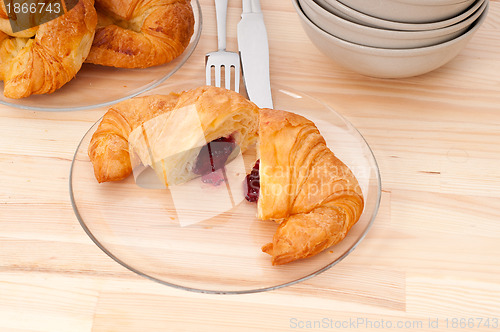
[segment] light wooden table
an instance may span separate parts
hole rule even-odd
[[[382,330],[401,326],[414,331],[451,330],[490,331],[500,328],[500,1],[492,0],[488,18],[468,46],[448,65],[424,76],[406,79],[388,80],[367,78],[341,68],[319,52],[306,37],[290,1],[262,1],[270,41],[271,80],[305,92],[326,102],[352,122],[364,136],[372,148],[380,166],[383,188],[381,208],[373,228],[358,248],[339,264],[323,274],[296,285],[269,292],[246,295],[206,295],[170,288],[138,276],[118,264],[97,248],[81,228],[72,210],[68,192],[68,178],[71,160],[77,144],[86,131],[103,113],[95,111],[56,113],[34,112],[0,106],[0,331],[192,331],[296,330],[320,323],[323,330]],[[204,17],[203,35],[193,56],[171,80],[204,76],[204,53],[216,49],[214,9],[211,0],[201,0]],[[230,1],[228,24],[228,50],[236,50],[236,27],[241,10],[239,1]]]

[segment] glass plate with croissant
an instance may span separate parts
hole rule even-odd
[[[91,109],[124,100],[156,86],[172,75],[184,64],[196,47],[201,34],[202,22],[200,6],[197,0],[120,1],[112,0],[35,0],[0,0],[0,103],[19,108],[47,111],[62,111]]]
[[[377,213],[381,191],[379,172],[374,156],[362,136],[351,124],[325,104],[300,92],[275,85],[272,90],[275,109],[260,109],[243,95],[226,89],[204,85],[200,82],[162,83],[162,85],[135,97],[103,109],[104,115],[84,136],[75,153],[70,176],[71,199],[75,213],[83,228],[96,244],[112,258],[134,272],[164,284],[188,290],[210,293],[247,293],[275,289],[307,279],[329,269],[349,254],[366,235]]]

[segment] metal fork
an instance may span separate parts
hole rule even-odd
[[[225,88],[230,90],[232,81],[231,74],[231,67],[234,67],[234,90],[239,93],[240,73],[240,58],[238,53],[226,51],[226,21],[228,0],[215,0],[216,17],[217,25],[218,47],[218,51],[207,53],[206,58],[206,85],[212,85],[212,68],[214,66],[215,86],[220,87],[221,85],[221,75],[222,67],[224,67],[225,75]]]

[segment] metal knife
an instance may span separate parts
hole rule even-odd
[[[261,108],[273,108],[273,103],[271,93],[269,69],[269,48],[266,28],[264,22],[259,0],[242,0],[243,13],[237,27],[237,32],[238,44],[242,67],[242,72],[248,96],[251,101]]]

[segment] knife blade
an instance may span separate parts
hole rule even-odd
[[[243,77],[249,99],[261,108],[273,108],[273,104],[270,85],[269,62],[269,49],[267,33],[263,18],[259,0],[242,0],[242,4],[243,10],[240,21],[237,26],[237,32],[238,46],[241,60]]]

